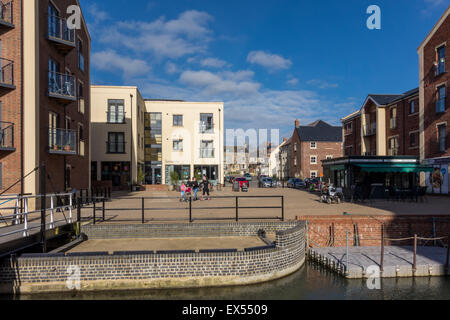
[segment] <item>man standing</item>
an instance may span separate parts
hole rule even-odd
[[[197,195],[199,187],[199,185],[196,178],[194,176],[192,179],[191,186],[192,184],[192,188],[194,191],[194,201],[197,201],[198,199]]]
[[[203,197],[204,199],[206,193],[208,195],[208,199],[206,200],[211,200],[210,197],[210,193],[209,189],[210,185],[208,179],[205,174],[205,176],[203,176],[202,186],[203,190]]]

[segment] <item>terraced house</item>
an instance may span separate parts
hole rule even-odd
[[[8,193],[39,193],[39,172],[30,173],[43,162],[47,164],[47,192],[58,192],[73,189],[89,188],[89,169],[90,69],[89,65],[91,40],[84,18],[81,13],[81,29],[70,29],[67,22],[67,8],[72,5],[80,6],[78,0],[12,0],[8,2],[3,1],[0,19],[1,67],[0,86],[1,129],[0,142],[0,172],[1,190],[8,189]],[[7,188],[25,176],[26,178],[12,188]]]

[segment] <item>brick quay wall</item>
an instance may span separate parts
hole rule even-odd
[[[82,231],[91,239],[112,239],[184,237],[256,236],[260,230],[277,235],[274,245],[246,249],[242,252],[232,248],[228,249],[191,251],[126,252],[102,253],[82,253],[43,255],[25,255],[3,261],[0,267],[0,293],[66,292],[74,289],[86,291],[203,287],[253,284],[281,278],[298,270],[305,263],[305,226],[303,222],[297,222],[208,224],[156,225],[90,225],[82,227]],[[79,274],[79,288],[77,288],[77,274]]]

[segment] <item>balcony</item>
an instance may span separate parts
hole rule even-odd
[[[12,152],[16,150],[14,146],[14,124],[9,122],[0,121],[0,151],[3,151]]]
[[[214,124],[210,123],[200,123],[199,128],[199,132],[202,134],[214,133]]]
[[[126,142],[107,141],[106,144],[106,149],[108,154],[125,154],[125,148]]]
[[[8,59],[2,58],[0,58],[0,67],[1,65],[0,74],[0,91],[1,93],[5,93],[16,88],[14,84],[14,62]]]
[[[48,21],[48,40],[53,43],[58,50],[63,53],[66,54],[76,47],[75,38],[75,30],[68,28],[66,19],[56,16],[49,16]]]
[[[5,29],[5,30],[12,29],[15,27],[13,23],[13,1],[8,2],[10,3],[2,4],[0,6],[0,30]]]
[[[200,150],[200,155],[199,157],[203,159],[210,159],[215,157],[215,149],[213,148],[203,148],[201,149]]]
[[[49,128],[49,154],[70,155],[77,155],[77,132],[74,130],[60,129],[54,128]]]
[[[397,118],[391,118],[390,121],[390,128],[391,130],[395,130],[397,127]]]
[[[118,112],[120,113],[115,112],[107,111],[107,123],[110,124],[126,124],[126,116],[125,118],[126,112]]]
[[[377,130],[376,129],[376,124],[369,125],[367,125],[363,126],[363,136],[367,137],[370,136],[376,135]]]
[[[436,102],[436,113],[444,113],[446,109],[446,97],[439,99]]]
[[[399,154],[399,148],[390,148],[388,151],[388,156],[398,156]]]
[[[49,97],[68,102],[75,101],[77,100],[75,89],[75,82],[76,84],[75,77],[68,74],[63,74],[55,72],[49,72],[49,82],[48,93]]]

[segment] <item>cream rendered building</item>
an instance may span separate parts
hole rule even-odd
[[[195,175],[206,175],[213,183],[224,182],[223,166],[223,140],[224,124],[223,115],[224,105],[219,102],[196,102],[149,100],[144,100],[137,87],[103,86],[91,86],[91,176],[93,181],[112,181],[114,189],[125,189],[130,187],[130,182],[151,185],[171,185],[170,172],[177,171],[181,179],[186,179]]]
[[[155,184],[154,176],[161,173],[161,184],[171,184],[170,172],[175,171],[179,173],[180,178],[184,179],[200,175],[205,175],[214,183],[224,184],[224,141],[224,104],[220,102],[192,102],[176,101],[146,100],[146,109],[150,119],[150,127],[146,127],[145,137],[152,143],[146,142],[147,156],[150,151],[151,159],[147,157],[146,166],[147,184]],[[161,146],[153,145],[154,137],[152,125],[156,125],[156,131],[161,127]]]
[[[139,173],[144,170],[145,161],[144,134],[145,103],[137,87],[97,86],[92,85],[91,91],[91,179],[99,181],[112,181],[114,188],[123,188],[130,187],[130,174],[134,183],[139,182]]]

